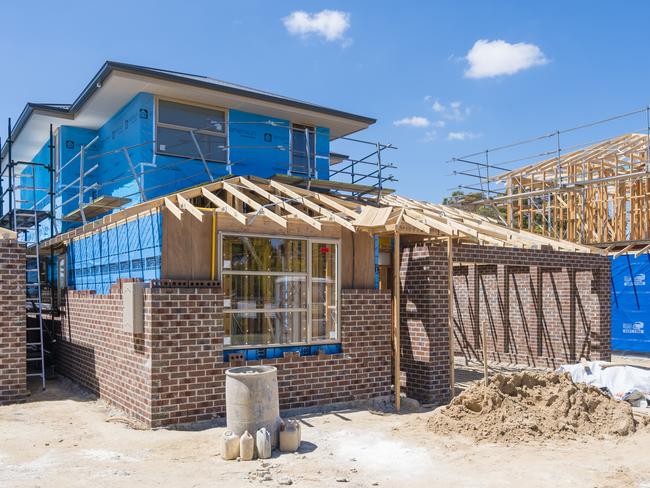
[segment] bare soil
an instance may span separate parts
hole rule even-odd
[[[439,434],[462,433],[481,441],[518,443],[522,441],[556,439],[575,439],[586,436],[592,439],[631,435],[640,427],[644,427],[646,423],[645,417],[635,420],[631,407],[628,403],[614,400],[596,387],[574,383],[569,375],[546,372],[521,371],[513,373],[493,375],[486,386],[482,381],[476,382],[458,396],[447,406],[438,409],[428,421],[428,429]]]
[[[643,429],[630,436],[599,439],[584,437],[577,440],[548,440],[541,444],[506,445],[501,443],[479,442],[457,433],[440,435],[426,430],[427,422],[434,413],[428,410],[399,415],[375,415],[366,410],[342,411],[301,416],[303,444],[298,454],[276,454],[267,463],[223,461],[220,456],[220,439],[225,427],[212,426],[195,430],[137,430],[123,422],[108,421],[121,415],[68,381],[50,381],[46,392],[36,391],[27,403],[0,407],[0,487],[219,487],[274,487],[289,481],[297,487],[336,486],[348,487],[405,486],[412,488],[439,486],[508,487],[629,487],[650,488],[650,465],[646,448],[650,443],[650,433]]]

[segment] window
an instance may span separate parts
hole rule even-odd
[[[158,103],[157,132],[156,148],[158,153],[190,158],[223,162],[227,162],[225,118],[225,112],[209,108],[183,104],[160,99]]]
[[[225,297],[224,306],[225,346],[246,346],[304,344],[338,340],[338,245],[333,242],[313,239],[287,238],[221,234],[221,279]]]
[[[293,123],[291,131],[291,168],[292,172],[310,175],[314,172],[315,164],[315,128],[294,124]]]

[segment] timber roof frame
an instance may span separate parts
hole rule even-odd
[[[352,232],[367,232],[373,235],[408,234],[434,239],[451,237],[458,241],[482,245],[536,249],[551,249],[570,252],[603,253],[600,249],[542,236],[523,231],[508,228],[486,217],[452,207],[414,200],[395,195],[384,196],[379,201],[346,199],[336,195],[321,193],[254,176],[242,177],[236,176],[188,189],[132,206],[51,238],[42,244],[42,249],[64,243],[142,214],[165,208],[179,220],[185,213],[201,221],[207,211],[227,213],[243,226],[258,218],[265,219],[278,227],[278,231],[286,231],[289,221],[304,223],[320,231],[322,223],[334,223]],[[200,199],[214,207],[206,208],[196,203],[196,199]]]
[[[503,193],[481,201],[497,206],[505,211],[506,224],[514,228],[537,232],[542,235],[599,247],[615,257],[631,252],[636,256],[650,252],[650,150],[650,139],[648,134],[628,133],[619,136],[599,141],[575,151],[557,154],[553,157],[490,177],[487,181],[503,184]]]

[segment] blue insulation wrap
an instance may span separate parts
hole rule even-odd
[[[161,253],[162,240],[161,235],[162,220],[159,212],[155,212],[73,241],[68,247],[67,253],[68,261],[68,285],[75,290],[94,290],[99,294],[107,294],[111,286],[120,278],[139,278],[146,281],[160,278]]]
[[[97,192],[97,196],[111,196],[128,198],[131,205],[141,201],[137,183],[133,177],[133,173],[126,152],[121,148],[126,148],[129,157],[137,175],[151,168],[142,164],[151,163],[153,159],[153,95],[148,93],[140,93],[132,99],[98,130],[98,141],[92,146],[95,154],[101,155],[95,162],[99,163],[99,169],[93,174],[101,185]]]
[[[623,351],[650,352],[650,287],[648,283],[650,279],[650,257],[647,253],[638,257],[626,254],[612,259],[611,273],[612,277],[612,349]]]
[[[316,129],[316,144],[315,153],[317,176],[318,179],[329,180],[329,157],[330,149],[329,144],[330,132],[328,128],[318,127]]]
[[[79,185],[77,180],[80,175],[80,158],[76,157],[80,151],[82,145],[86,145],[94,139],[97,134],[95,130],[68,126],[61,126],[59,130],[59,152],[60,168],[59,179],[56,190],[57,194],[56,201],[57,209],[56,214],[57,218],[68,215],[79,208]],[[65,221],[62,224],[62,231],[64,232],[81,224]],[[91,173],[84,180],[84,185],[87,187],[96,181],[96,177]],[[84,192],[84,202],[88,202],[93,198],[92,191]],[[89,160],[86,164],[86,171],[91,168]],[[91,156],[93,152],[92,147],[86,155]]]
[[[257,348],[229,349],[224,351],[224,362],[228,362],[231,354],[243,354],[244,360],[251,361],[265,359],[282,358],[285,352],[297,352],[302,356],[318,355],[319,353],[328,355],[333,354],[338,354],[342,352],[342,347],[340,343],[334,344],[309,345],[299,346],[288,346],[266,347]]]
[[[290,154],[289,149],[290,140],[289,131],[290,125],[289,121],[235,110],[230,110],[228,115],[229,119],[229,131],[230,161],[233,165],[233,173],[239,175],[255,175],[261,177],[269,177],[279,173],[285,174],[289,167]]]

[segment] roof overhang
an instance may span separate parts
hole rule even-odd
[[[375,123],[375,119],[317,105],[208,78],[108,61],[99,71],[71,106],[29,103],[25,108],[14,127],[13,134],[12,156],[14,160],[30,160],[41,148],[48,137],[50,123],[55,127],[65,125],[97,129],[103,125],[125,104],[140,92],[147,92],[160,96],[220,107],[224,107],[289,120],[300,124],[326,127],[330,128],[330,138],[335,139],[362,130]],[[6,147],[1,156],[5,157]]]

